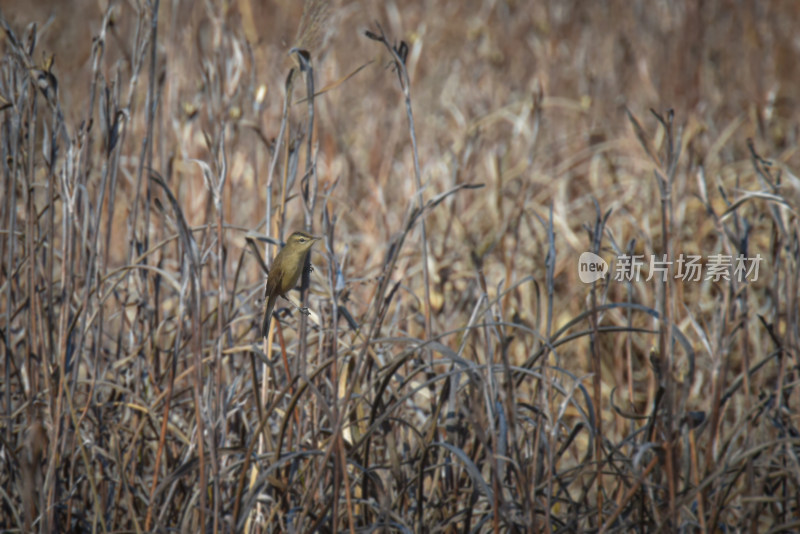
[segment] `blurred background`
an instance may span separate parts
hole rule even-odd
[[[366,343],[343,320],[332,324],[337,302],[365,332],[374,324],[375,365],[388,364],[408,347],[396,340],[435,341],[478,365],[549,366],[571,374],[560,401],[536,379],[518,382],[511,403],[547,405],[548,435],[541,438],[538,427],[520,431],[518,444],[546,441],[570,470],[606,453],[597,435],[622,448],[638,440],[683,444],[662,478],[654,477],[654,511],[617,525],[735,525],[767,513],[761,524],[776,529],[790,513],[784,501],[760,505],[746,496],[777,493],[768,468],[726,455],[764,440],[774,445],[797,429],[798,307],[797,211],[800,203],[797,102],[800,10],[796,1],[460,1],[118,1],[5,1],[1,10],[9,28],[0,37],[5,68],[0,90],[5,167],[2,227],[22,233],[16,242],[3,232],[3,260],[6,441],[18,444],[38,419],[50,435],[49,484],[56,478],[55,442],[74,454],[67,430],[52,429],[63,406],[53,369],[81,380],[120,380],[137,395],[79,386],[83,403],[134,398],[151,409],[155,427],[130,439],[157,440],[162,407],[159,403],[173,352],[184,371],[197,353],[225,360],[223,375],[207,360],[202,371],[241,403],[242,412],[209,419],[220,447],[250,443],[257,414],[246,354],[262,351],[257,333],[265,274],[256,256],[275,254],[269,243],[303,227],[326,237],[312,256],[309,307],[323,317],[308,339],[294,314],[285,319],[290,355],[320,365],[325,354],[354,358]],[[765,258],[755,281],[602,281],[593,287],[578,279],[578,257],[593,249],[612,266],[622,253],[724,255]],[[563,482],[563,508],[554,508],[555,490],[503,497],[520,505],[517,529],[560,516],[572,529],[597,528],[614,502],[623,509],[632,474],[607,481],[584,483],[580,474]],[[326,412],[318,405],[324,397],[366,418],[340,394],[335,375],[323,380],[289,446],[314,448]],[[187,276],[179,229],[182,216],[196,238],[202,314],[187,316],[180,287]],[[429,425],[450,393],[437,381],[411,395],[395,415],[409,425]],[[495,389],[482,400],[464,392],[463,412],[486,410],[484,422],[462,412],[463,436],[500,455],[476,429],[500,418],[489,398],[509,399]],[[309,132],[305,80],[300,72],[293,80],[286,122],[282,120],[293,47],[308,51],[315,75],[314,130]],[[406,104],[391,53],[364,32],[382,33],[406,58],[420,172],[418,191]],[[409,527],[416,519],[399,486],[383,506]],[[419,347],[431,361],[423,367],[428,377],[448,371],[453,360]],[[407,228],[414,206],[465,185],[483,187],[453,191]],[[478,523],[426,513],[416,524],[474,526]],[[395,470],[412,477],[421,459],[407,450]],[[577,384],[592,388],[593,405],[570,405]],[[156,501],[144,499],[114,517],[143,516]],[[724,461],[750,469],[747,479],[714,471]],[[197,421],[189,406],[176,401],[188,437]],[[39,89],[37,114],[23,87],[26,72]],[[702,420],[701,445],[689,444],[689,421]],[[563,474],[552,457],[531,478]],[[192,451],[195,435],[173,448],[174,460]],[[162,271],[143,274],[116,276],[141,263]],[[70,190],[81,190],[83,207],[66,208]],[[304,176],[309,134],[316,172]],[[708,495],[711,480],[737,495]],[[159,176],[175,198],[147,179],[149,169]],[[188,373],[179,399],[193,400]],[[398,441],[414,448],[404,430],[392,427]],[[55,162],[48,159],[51,134],[59,148]],[[573,512],[587,493],[592,511]],[[521,464],[541,460],[533,445]],[[601,430],[586,420],[592,412],[606,424]],[[759,418],[759,410],[774,410],[770,425]],[[23,367],[31,374],[25,380],[8,378]],[[385,278],[397,285],[386,302]],[[712,504],[727,511],[703,518]],[[28,297],[40,304],[23,314]],[[75,186],[61,186],[71,171]],[[134,414],[108,416],[120,423]],[[213,195],[224,169],[225,185]],[[744,436],[740,428],[764,431]]]

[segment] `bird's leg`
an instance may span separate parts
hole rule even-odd
[[[296,310],[300,313],[307,316],[310,316],[310,312],[308,308],[299,306],[291,299],[287,297],[284,297],[295,309]]]

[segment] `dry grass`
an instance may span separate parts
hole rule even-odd
[[[0,75],[0,133],[3,193],[0,209],[0,528],[5,531],[368,532],[787,532],[800,530],[799,179],[796,30],[800,15],[793,2],[578,2],[550,1],[334,2],[274,2],[117,2],[108,11],[86,0],[72,6],[32,2],[3,5]],[[682,281],[673,262],[665,280],[616,281],[580,282],[577,258],[594,250],[617,269],[621,254],[701,255],[706,270],[712,255],[762,257],[758,279]],[[300,226],[324,237],[312,256],[313,270],[297,295],[312,313],[306,317],[287,304],[266,340],[258,339],[265,267],[278,241]]]

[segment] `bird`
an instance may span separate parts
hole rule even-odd
[[[273,309],[279,296],[284,296],[296,286],[302,274],[310,249],[319,238],[303,231],[295,231],[288,238],[286,244],[274,258],[272,267],[269,272],[265,290],[266,307],[261,328],[262,338],[267,336]]]

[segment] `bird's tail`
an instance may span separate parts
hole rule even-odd
[[[272,314],[276,300],[276,296],[271,295],[268,299],[262,322],[261,333],[262,337],[267,337],[269,329]]]

